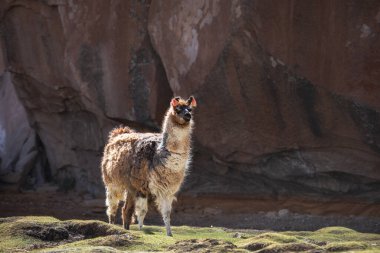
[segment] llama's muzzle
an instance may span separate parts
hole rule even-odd
[[[191,115],[188,111],[187,113],[185,113],[183,117],[186,122],[187,120],[187,122],[191,120]]]

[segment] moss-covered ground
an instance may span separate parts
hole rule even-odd
[[[71,220],[63,221],[50,217],[25,216],[25,217],[0,218],[0,252],[121,252],[125,251],[132,252],[146,252],[150,251],[167,252],[303,252],[380,252],[380,235],[376,234],[362,233],[343,227],[329,227],[314,231],[294,232],[296,231],[278,232],[247,230],[242,231],[219,228],[205,228],[182,226],[173,228],[174,237],[167,237],[162,226],[145,226],[142,231],[137,230],[137,226],[132,226],[131,230],[127,231],[116,225],[110,225],[101,221],[89,220]]]

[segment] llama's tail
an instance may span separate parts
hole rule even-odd
[[[130,128],[126,126],[120,126],[115,128],[110,132],[109,137],[110,138],[112,138],[117,136],[121,134],[128,133],[133,133],[134,131]]]

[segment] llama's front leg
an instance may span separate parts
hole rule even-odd
[[[122,209],[122,213],[123,227],[128,230],[129,230],[135,205],[135,199],[133,194],[129,192],[126,197],[124,205]]]
[[[119,203],[119,199],[116,198],[116,194],[109,189],[107,189],[106,196],[107,215],[109,220],[110,225],[111,224],[115,224],[116,220],[116,215]]]
[[[172,203],[174,198],[172,197],[166,197],[158,200],[158,205],[165,225],[166,231],[167,236],[172,236],[171,228],[170,223],[170,218],[172,206]]]
[[[135,208],[138,222],[140,231],[142,229],[145,216],[148,210],[148,206],[147,199],[146,197],[137,197],[136,200]]]

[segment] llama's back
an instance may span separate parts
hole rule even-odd
[[[131,145],[135,138],[135,131],[125,126],[120,126],[110,131],[108,141],[105,147],[101,165],[102,174],[104,183],[108,185],[112,183],[117,184],[117,182],[113,179],[117,177],[114,172],[118,172],[120,166],[124,166],[120,162],[119,148],[122,148],[123,153],[128,154],[128,150],[130,150]]]
[[[109,135],[109,139],[116,137],[119,135],[126,133],[134,133],[135,131],[130,128],[126,126],[122,126],[115,128],[113,130],[112,129]]]
[[[153,162],[156,150],[158,145],[161,140],[161,135],[152,133],[137,133],[125,128],[119,128],[112,131],[108,142],[105,148],[102,163],[102,171],[104,183],[107,185],[112,185],[118,188],[125,189],[129,187],[140,188],[145,182],[148,177],[149,169]]]

